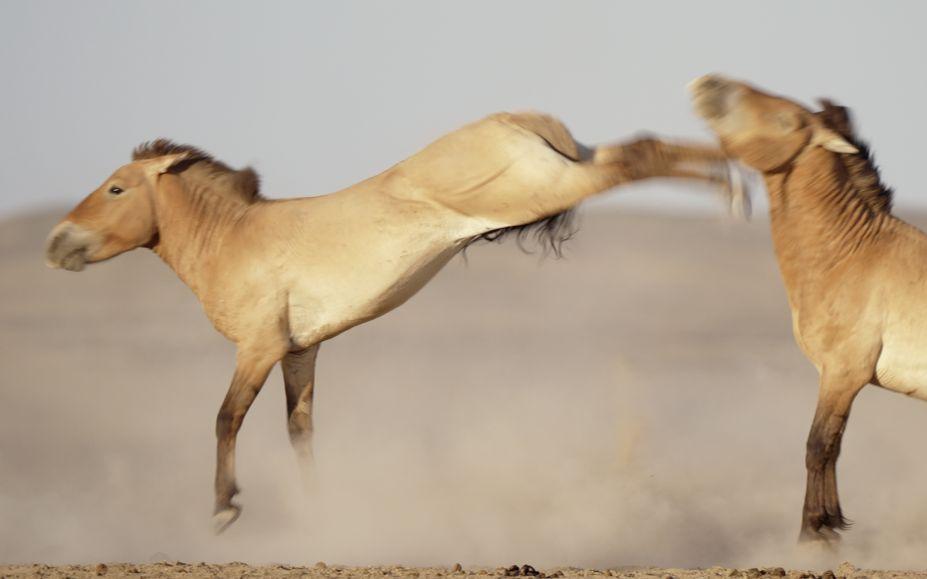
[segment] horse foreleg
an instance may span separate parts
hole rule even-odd
[[[837,491],[836,466],[842,438],[853,401],[868,379],[855,379],[845,375],[831,376],[825,371],[822,375],[817,409],[807,441],[806,458],[807,482],[800,537],[801,541],[823,541],[827,542],[839,540],[838,530],[846,529],[849,525],[842,512]]]
[[[240,514],[241,508],[232,502],[232,498],[239,492],[235,478],[235,448],[237,435],[244,417],[264,383],[271,369],[281,356],[274,353],[268,353],[265,348],[245,349],[239,347],[235,372],[229,389],[218,414],[216,424],[217,446],[217,461],[215,481],[215,507],[213,522],[215,532],[220,533],[236,520]]]
[[[304,481],[307,485],[311,480],[313,463],[312,436],[313,432],[312,411],[315,374],[315,366],[319,345],[317,344],[301,351],[288,353],[282,360],[282,367],[285,386],[289,437],[296,454]]]

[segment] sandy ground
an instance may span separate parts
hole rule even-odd
[[[927,577],[927,572],[901,571],[884,571],[859,569],[848,563],[843,563],[834,570],[814,571],[777,568],[754,568],[740,569],[717,567],[702,569],[688,569],[641,567],[609,569],[583,569],[571,567],[538,570],[527,564],[493,568],[465,568],[458,564],[446,567],[415,567],[393,566],[359,567],[331,566],[321,563],[311,566],[273,565],[258,566],[241,563],[219,564],[172,562],[146,564],[109,564],[52,566],[40,564],[13,566],[0,566],[0,577],[47,577],[52,578],[113,576],[124,577],[282,577],[307,578],[380,577],[415,578],[436,577],[526,577],[551,578],[604,577],[671,579],[701,578],[706,577],[751,579],[784,577],[790,579],[908,579]]]
[[[922,459],[927,432],[927,405],[872,388],[861,393],[849,424],[839,471],[844,508],[856,522],[839,552],[807,554],[795,547],[804,481],[803,446],[816,398],[816,374],[793,343],[784,293],[771,254],[767,223],[737,224],[718,218],[673,218],[591,211],[563,261],[537,259],[509,244],[471,248],[468,262],[457,258],[408,305],[326,343],[320,352],[316,413],[317,489],[303,494],[286,436],[280,375],[275,371],[249,414],[239,438],[238,468],[243,516],[224,536],[209,533],[215,416],[232,372],[234,350],[209,326],[191,293],[153,256],[142,250],[76,274],[44,269],[40,247],[54,215],[25,216],[0,223],[0,563],[0,575],[95,576],[99,561],[135,561],[132,565],[108,564],[107,575],[280,576],[447,575],[459,561],[463,575],[501,575],[510,564],[528,562],[548,575],[692,576],[759,575],[761,569],[832,569],[839,575],[895,576],[840,567],[843,560],[868,569],[927,569],[927,466]],[[247,562],[223,566],[153,563],[163,561]],[[409,567],[343,567],[339,565],[407,565]]]

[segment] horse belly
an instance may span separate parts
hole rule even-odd
[[[384,266],[383,262],[355,265],[354,271],[363,275],[346,277],[335,276],[321,282],[324,277],[312,279],[312,286],[291,292],[288,308],[288,317],[291,340],[296,347],[304,348],[334,336],[355,326],[380,316],[403,304],[429,282],[460,249],[455,246],[415,259],[403,260]]]
[[[880,386],[890,390],[923,400],[927,400],[927,343],[909,342],[905,344],[893,344],[889,342],[883,345],[882,351],[876,365],[876,377]]]

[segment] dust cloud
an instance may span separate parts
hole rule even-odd
[[[859,397],[848,427],[839,471],[844,508],[857,522],[838,554],[808,553],[795,547],[804,485],[804,440],[816,399],[816,374],[792,341],[785,297],[775,269],[765,223],[734,224],[718,219],[620,215],[606,211],[589,213],[565,260],[540,260],[509,245],[475,247],[401,309],[324,344],[320,352],[316,406],[316,487],[305,496],[286,434],[282,380],[275,371],[248,416],[239,438],[238,472],[243,516],[224,536],[210,532],[215,415],[233,369],[233,349],[209,325],[189,291],[152,255],[138,251],[77,275],[44,269],[40,248],[53,216],[20,217],[0,224],[0,561],[7,563],[182,560],[361,564],[572,565],[599,568],[641,564],[667,566],[831,565],[845,559],[863,567],[927,567],[926,405],[870,387]]]

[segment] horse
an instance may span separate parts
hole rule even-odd
[[[242,508],[236,503],[235,450],[237,433],[249,408],[275,364],[282,363],[289,436],[303,470],[311,475],[312,412],[315,363],[321,342],[398,307],[425,285],[450,259],[472,243],[533,235],[556,253],[575,230],[570,221],[573,207],[585,198],[622,184],[654,177],[676,177],[722,186],[734,204],[744,204],[745,194],[725,156],[714,146],[666,142],[652,137],[641,137],[622,143],[588,148],[575,140],[564,125],[549,115],[530,112],[495,114],[451,132],[382,173],[332,194],[292,199],[267,199],[260,194],[258,174],[251,168],[236,170],[195,147],[161,139],[138,145],[129,164],[121,166],[53,228],[48,237],[45,255],[48,266],[76,271],[138,247],[153,250],[197,296],[214,327],[237,346],[234,376],[216,419],[217,453],[213,526],[218,534],[238,519]]]
[[[799,539],[834,547],[849,524],[841,508],[837,487],[836,465],[852,402],[864,386],[871,384],[923,400],[927,398],[927,367],[923,360],[927,336],[927,236],[891,213],[893,191],[884,185],[867,145],[856,136],[849,110],[827,99],[819,100],[822,110],[815,112],[791,100],[718,75],[706,75],[689,84],[695,109],[719,138],[723,151],[761,173],[768,191],[773,245],[791,309],[793,333],[798,346],[820,373],[818,402],[806,446],[806,489]]]

